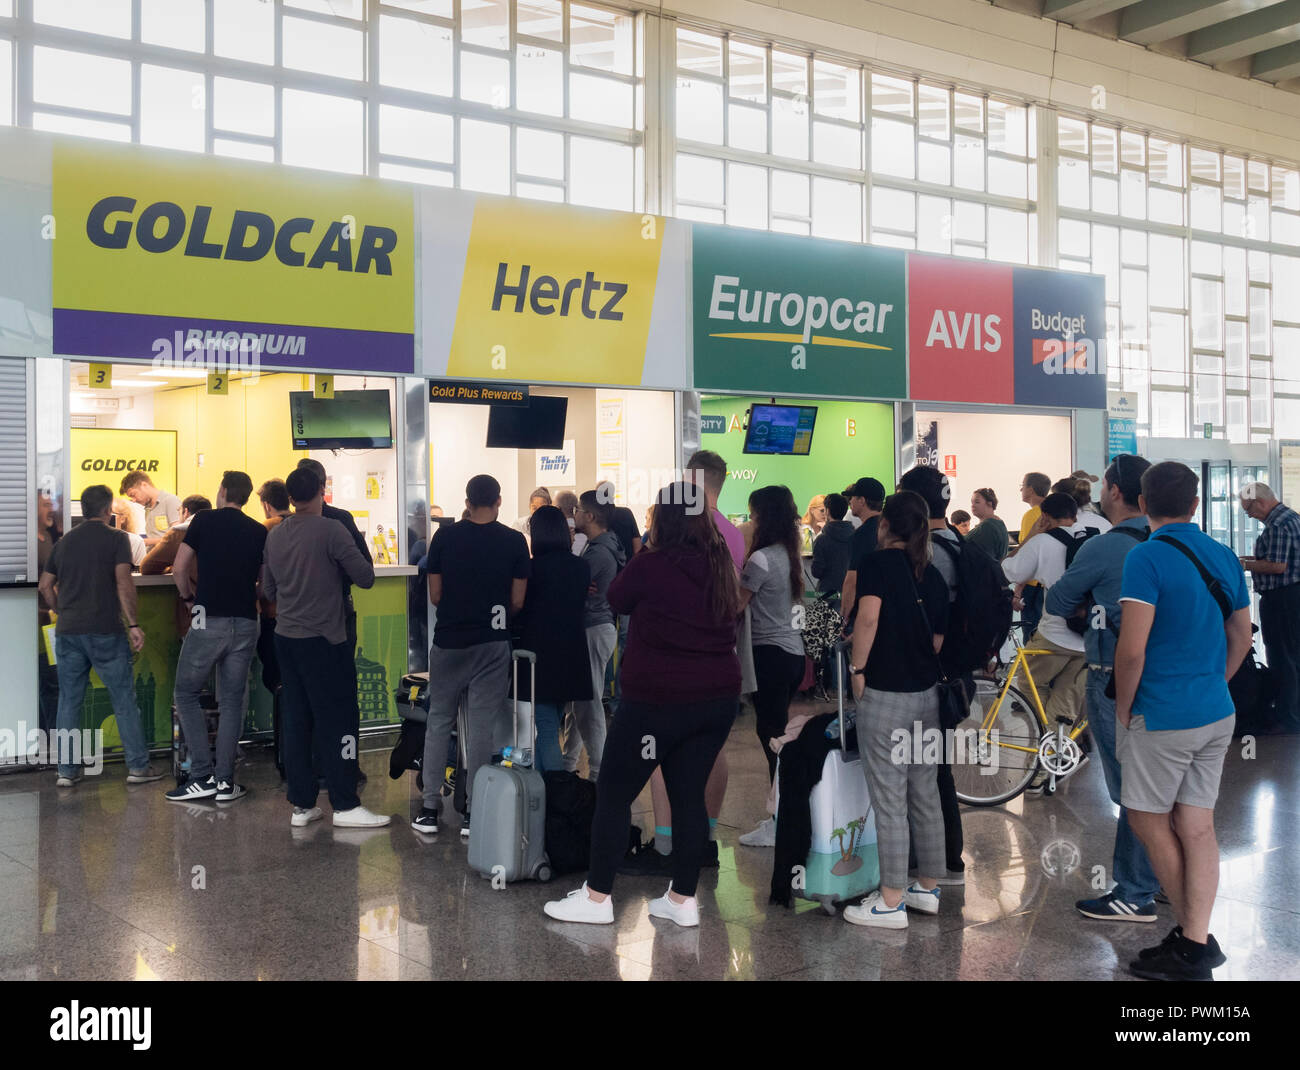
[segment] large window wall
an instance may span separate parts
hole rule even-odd
[[[632,12],[568,0],[43,0],[0,0],[0,121],[58,132],[490,192],[628,210],[642,208],[644,103],[641,22]]]
[[[679,215],[697,220],[858,241],[943,253],[1025,263],[1031,259],[1036,174],[1032,109],[1025,105],[866,69],[863,65],[701,29],[679,27],[675,37],[675,203]]]
[[[1106,276],[1110,382],[1139,393],[1140,431],[1161,438],[1210,433],[1239,442],[1300,435],[1300,172],[1293,163],[1257,159],[1110,124],[794,46],[639,14],[610,3],[569,0],[0,0],[0,121],[60,132],[609,208],[664,211],[692,219],[1016,263],[1047,263]],[[1055,223],[1039,235],[1039,216]]]
[[[1139,393],[1139,430],[1155,437],[1199,437],[1207,433],[1241,443],[1300,434],[1300,170],[1063,115],[1058,120],[1059,265],[1104,274],[1107,288],[1109,377],[1114,386]]]

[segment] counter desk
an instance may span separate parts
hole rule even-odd
[[[393,694],[408,666],[408,587],[416,567],[376,565],[376,581],[371,589],[352,588],[358,635],[356,657],[361,728],[364,732],[399,722]],[[172,747],[172,705],[176,667],[181,645],[177,591],[171,574],[133,576],[138,592],[138,619],[145,633],[145,648],[133,657],[136,695],[145,736],[153,749]],[[109,695],[96,674],[92,672],[82,710],[81,728],[103,728],[105,748],[121,747]],[[270,739],[272,735],[272,696],[262,684],[260,659],[253,657],[248,710],[241,739]]]

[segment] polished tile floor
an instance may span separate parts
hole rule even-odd
[[[495,890],[470,870],[452,817],[435,842],[424,842],[404,820],[417,805],[412,775],[391,782],[383,739],[362,760],[370,778],[363,802],[397,817],[391,828],[360,833],[333,829],[327,820],[303,830],[289,828],[289,809],[266,751],[254,749],[239,771],[251,794],[235,804],[171,804],[161,797],[170,783],[127,787],[120,764],[69,792],[55,789],[53,773],[0,776],[0,979],[651,979],[1128,979],[1123,967],[1136,950],[1158,940],[1172,925],[1165,906],[1157,926],[1086,921],[1071,908],[1110,863],[1114,815],[1095,762],[1053,798],[1022,798],[1003,808],[964,812],[968,885],[945,892],[940,915],[913,919],[907,932],[862,930],[801,901],[793,911],[767,904],[772,851],[740,847],[736,839],[761,817],[767,777],[749,716],[741,716],[728,746],[732,778],[719,830],[721,868],[702,876],[700,929],[684,930],[647,916],[647,901],[663,892],[663,880],[621,878],[615,890],[616,924],[606,927],[565,925],[545,919],[540,905],[579,884],[581,877]],[[1229,958],[1217,979],[1300,979],[1300,737],[1261,738],[1250,760],[1236,744],[1229,753],[1218,811],[1223,875],[1212,927]],[[639,820],[648,824],[648,793],[638,802]]]

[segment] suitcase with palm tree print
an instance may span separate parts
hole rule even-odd
[[[844,644],[837,644],[835,652],[838,704],[838,744],[826,757],[821,779],[813,788],[809,800],[812,836],[811,847],[806,863],[802,890],[796,886],[795,893],[804,898],[818,901],[828,913],[835,914],[835,904],[858,898],[879,886],[880,876],[875,819],[861,759],[855,750],[844,750],[856,743],[856,733],[845,721],[844,698],[844,668],[847,651]]]

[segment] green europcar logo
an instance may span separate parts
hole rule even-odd
[[[702,388],[814,395],[893,398],[906,396],[905,256],[901,251],[830,241],[698,225],[693,228],[693,318],[695,385]]]

